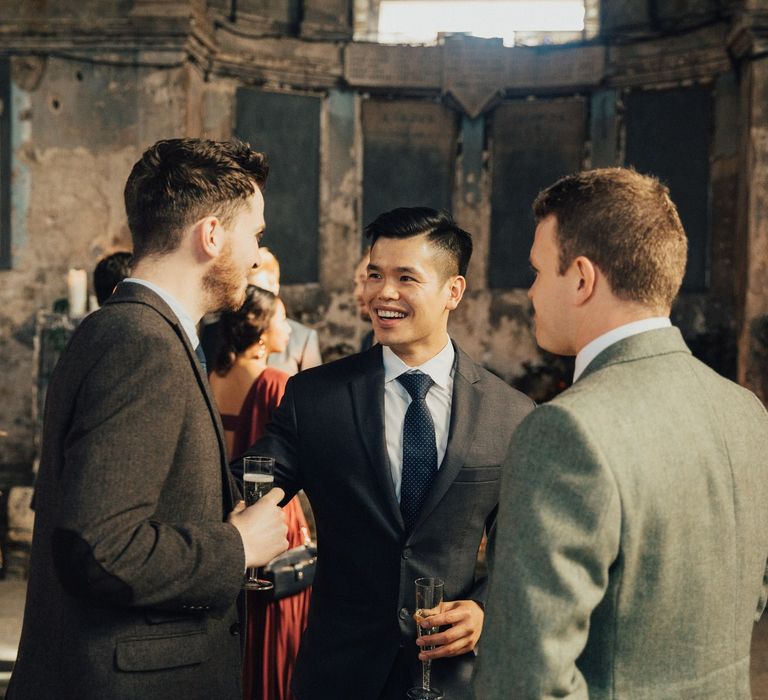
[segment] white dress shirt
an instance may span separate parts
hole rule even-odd
[[[164,289],[148,281],[142,279],[130,277],[123,280],[121,283],[132,283],[142,285],[150,289],[162,298],[176,316],[189,339],[194,350],[199,344],[199,339],[196,328],[196,325],[189,314],[180,302]]]
[[[450,424],[454,371],[455,351],[450,339],[444,348],[436,355],[418,367],[409,367],[387,346],[382,347],[382,353],[384,368],[384,392],[385,436],[391,475],[398,503],[400,499],[403,458],[403,426],[406,411],[412,400],[407,390],[397,381],[397,377],[406,372],[417,370],[430,376],[434,383],[427,392],[426,400],[435,428],[438,470],[446,453]]]
[[[598,337],[582,348],[576,356],[573,382],[576,382],[587,367],[603,350],[621,340],[646,331],[672,327],[669,317],[652,317],[620,326]]]

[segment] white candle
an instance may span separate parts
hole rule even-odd
[[[69,269],[67,278],[69,314],[71,318],[79,318],[85,315],[87,300],[87,275],[85,270],[81,269]]]

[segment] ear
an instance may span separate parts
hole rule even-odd
[[[595,295],[597,281],[598,271],[594,264],[587,258],[583,256],[578,256],[572,263],[571,268],[576,286],[575,295],[576,306],[580,306],[588,302]]]
[[[217,216],[209,216],[200,220],[193,225],[193,239],[202,256],[206,258],[215,258],[219,256],[223,249],[226,238],[224,228]]]
[[[460,302],[466,289],[466,279],[461,275],[450,278],[449,283],[449,298],[446,304],[446,308],[450,311],[455,310]]]

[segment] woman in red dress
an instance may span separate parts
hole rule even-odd
[[[210,377],[210,385],[221,414],[229,460],[237,458],[263,434],[265,426],[282,398],[289,375],[284,371],[267,366],[267,357],[272,352],[282,352],[287,345],[290,332],[283,303],[272,293],[250,285],[246,293],[246,301],[238,311],[223,314],[220,321],[223,344]],[[247,642],[243,670],[243,700],[289,700],[292,696],[290,682],[301,635],[306,625],[310,592],[308,588],[301,593],[267,604],[263,637],[259,640],[254,616],[249,616],[246,641],[264,652],[257,658]],[[309,529],[299,500],[295,497],[284,508],[288,525],[289,547],[295,547],[309,542]],[[248,591],[248,609],[258,605],[258,591]],[[261,688],[253,679],[261,677]]]

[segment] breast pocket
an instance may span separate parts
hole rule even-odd
[[[470,483],[474,484],[483,483],[494,482],[499,480],[501,471],[501,467],[497,465],[496,466],[474,467],[467,467],[460,469],[453,483]]]

